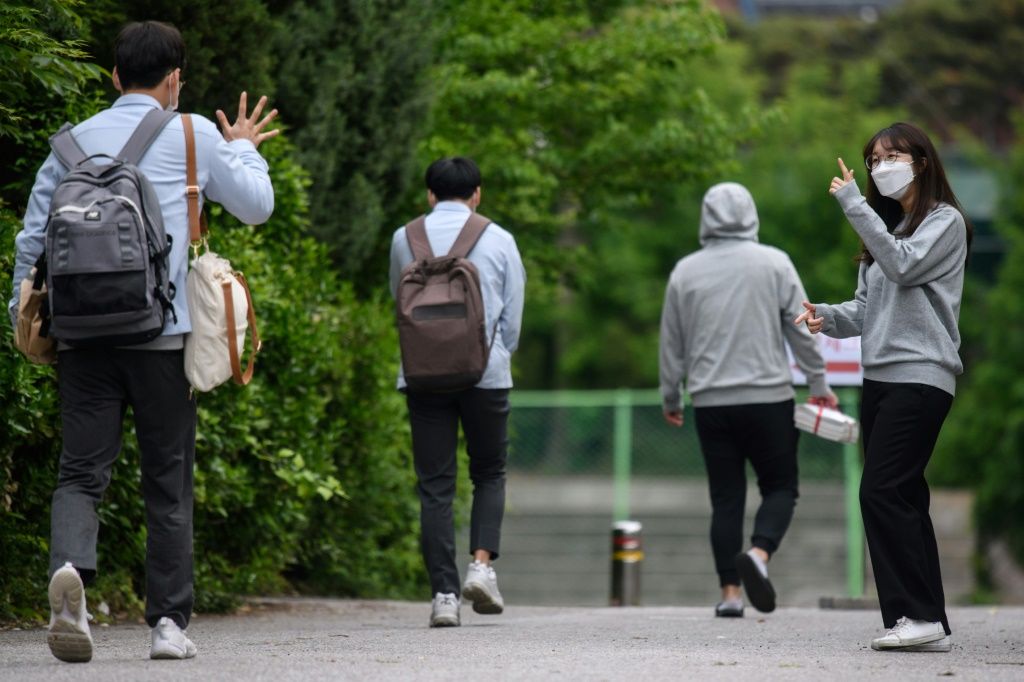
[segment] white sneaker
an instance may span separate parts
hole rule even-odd
[[[926,644],[940,640],[946,637],[944,629],[941,623],[910,619],[902,616],[894,626],[883,636],[872,640],[871,648],[875,650],[901,649],[909,646]]]
[[[186,632],[179,627],[173,620],[163,616],[152,630],[152,641],[150,659],[184,659],[196,657],[197,649],[193,642],[186,636]]]
[[[47,638],[47,642],[54,656],[60,660],[67,662],[87,662],[91,660],[93,652],[93,642],[89,628],[84,585],[77,571],[69,561],[52,575],[48,589],[48,596],[51,608],[51,617]]]
[[[433,600],[429,627],[454,627],[460,625],[459,608],[459,601],[454,593],[437,593]]]
[[[481,614],[499,614],[503,612],[504,604],[503,599],[497,587],[496,574],[493,568],[489,565],[479,561],[475,561],[469,565],[462,593],[463,598],[472,602],[474,611]]]

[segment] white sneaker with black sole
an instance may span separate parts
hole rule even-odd
[[[458,597],[453,593],[437,593],[434,598],[432,604],[432,610],[429,624],[431,628],[438,627],[456,627],[460,625],[459,604]]]
[[[891,629],[883,636],[872,640],[871,645],[872,650],[883,650],[906,649],[907,647],[923,645],[942,640],[946,638],[945,631],[941,622],[931,622],[901,617]]]
[[[167,617],[162,617],[151,631],[152,639],[150,659],[186,659],[195,657],[197,653],[197,648],[175,621]]]
[[[462,591],[463,598],[472,602],[472,608],[476,613],[493,615],[503,613],[504,601],[498,589],[495,571],[491,566],[479,561],[474,561],[469,565],[465,582]]]
[[[67,662],[89,662],[93,654],[93,643],[88,622],[89,618],[86,608],[85,590],[80,575],[69,561],[53,574],[49,583],[48,594],[51,610],[51,615],[47,638],[47,642],[53,655],[60,660]]]

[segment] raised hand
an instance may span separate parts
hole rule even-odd
[[[806,310],[794,320],[794,324],[798,326],[802,323],[806,323],[808,330],[813,334],[821,333],[824,317],[816,317],[816,307],[807,301],[803,301],[802,304]]]
[[[217,110],[216,114],[221,126],[222,132],[226,140],[248,139],[257,147],[263,141],[279,134],[280,130],[276,129],[263,133],[263,128],[277,116],[278,111],[274,109],[261,120],[257,122],[267,101],[267,96],[262,96],[253,110],[251,118],[247,113],[247,93],[243,91],[240,97],[238,115],[234,124],[230,124],[227,118],[222,110]]]
[[[833,195],[837,190],[853,181],[854,177],[853,171],[847,168],[841,158],[838,158],[838,164],[842,174],[842,178],[837,177],[833,177],[829,191]]]

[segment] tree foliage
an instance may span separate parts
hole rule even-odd
[[[426,68],[432,63],[435,41],[440,28],[436,2],[421,0],[297,0],[280,3],[274,48],[279,74],[276,101],[294,130],[300,160],[312,177],[310,210],[315,233],[328,244],[341,271],[358,282],[364,276],[373,284],[363,284],[362,289],[373,289],[386,281],[379,274],[390,236],[390,227],[403,218],[396,200],[408,186],[415,167],[414,145],[424,126],[431,85],[426,78]]]
[[[1015,137],[1012,118],[1024,102],[1024,71],[1015,55],[1024,54],[1024,4],[1018,0],[909,0],[893,14],[891,28],[885,33],[878,50],[884,65],[884,94],[905,102],[917,118],[948,135],[965,126],[994,149],[1007,144]]]
[[[103,72],[95,65],[82,61],[87,56],[81,40],[77,39],[80,22],[73,10],[80,2],[76,0],[47,0],[30,6],[6,2],[0,6],[0,138],[8,137],[18,144],[33,136],[32,121],[24,114],[36,106],[41,98],[79,98]]]
[[[649,207],[683,183],[710,178],[730,163],[740,142],[748,137],[758,118],[748,111],[726,113],[705,91],[698,69],[723,38],[722,20],[700,2],[588,2],[546,3],[489,0],[460,6],[443,43],[436,73],[437,95],[429,134],[420,146],[421,166],[443,155],[462,154],[477,159],[484,177],[482,212],[513,231],[524,253],[531,279],[524,350],[519,361],[542,386],[562,376],[561,357],[571,346],[558,317],[573,308],[580,285],[614,263],[597,259],[593,250],[606,231],[625,225],[619,216]],[[633,313],[629,306],[601,312],[602,318]],[[418,192],[409,204],[423,202]]]
[[[1024,179],[1024,148],[1017,146],[1000,170],[1003,202],[996,226],[1009,247],[995,283],[977,314],[984,329],[977,358],[966,372],[937,453],[943,480],[948,483],[974,486],[977,492],[977,522],[985,538],[1007,537],[1018,560],[1024,564],[1024,489],[1021,485],[1024,475],[1024,359],[1019,350],[1024,346],[1024,309],[1020,294],[1024,286],[1024,198],[1018,190]],[[1024,117],[1017,116],[1018,131],[1024,132]]]

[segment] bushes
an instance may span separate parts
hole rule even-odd
[[[416,506],[402,402],[393,385],[397,351],[390,310],[380,298],[363,301],[331,270],[325,248],[307,236],[305,174],[292,160],[293,151],[286,141],[276,140],[263,148],[271,164],[277,195],[275,217],[263,227],[242,227],[215,206],[211,212],[211,247],[228,255],[250,280],[265,342],[253,383],[243,389],[230,384],[200,396],[196,467],[195,545],[197,610],[216,610],[231,605],[238,594],[308,588],[335,594],[396,597],[413,595],[424,581],[417,550]],[[0,483],[6,508],[0,519],[4,550],[0,555],[0,619],[27,618],[44,605],[49,525],[49,499],[55,479],[59,445],[59,418],[53,369],[30,366],[14,350],[5,324],[0,359],[4,436],[0,459]],[[128,416],[124,448],[101,509],[99,596],[115,607],[137,605],[144,581],[144,511],[138,487],[138,450]],[[21,222],[7,210],[0,215],[0,268],[9,282],[14,234]]]

